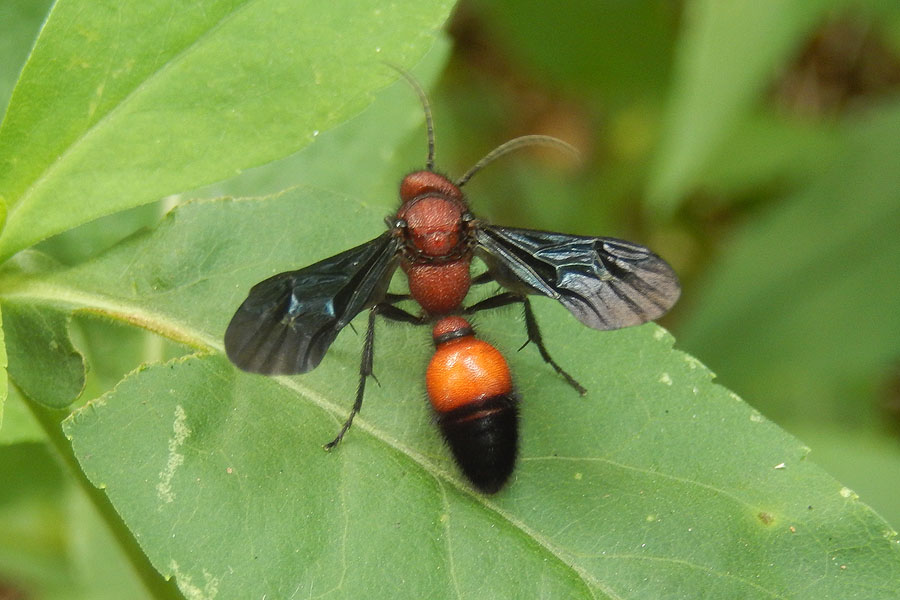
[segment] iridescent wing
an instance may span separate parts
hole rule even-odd
[[[608,330],[640,324],[660,317],[674,305],[681,293],[677,276],[669,265],[646,247],[619,239],[573,235],[533,230],[480,225],[475,232],[477,244],[476,252],[487,264],[491,273],[501,285],[518,292],[544,295],[558,300],[582,323],[595,329]]]
[[[255,285],[234,315],[226,331],[224,341],[227,355],[236,366],[247,371],[270,375],[298,374],[308,372],[317,366],[341,329],[361,311],[372,306],[382,299],[394,270],[399,242],[388,232],[373,240],[299,270],[278,274]]]

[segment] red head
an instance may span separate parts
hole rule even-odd
[[[447,257],[460,254],[460,244],[464,243],[466,223],[464,217],[468,211],[461,190],[444,176],[428,171],[419,171],[406,176],[400,186],[400,196],[403,203],[397,214],[397,218],[405,221],[408,247],[414,254],[421,254],[427,257]]]

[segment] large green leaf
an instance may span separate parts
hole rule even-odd
[[[409,83],[401,79],[379,93],[372,105],[356,117],[318,136],[315,144],[291,156],[242,173],[230,179],[189,193],[189,197],[256,196],[277,192],[298,185],[317,186],[387,207],[394,207],[398,200],[399,172],[424,165],[426,154],[426,140],[423,108]],[[413,74],[424,89],[431,89],[446,65],[452,45],[447,35],[438,35],[432,48],[414,69]],[[436,137],[441,141],[446,128],[440,126],[444,120],[438,119]],[[438,157],[444,154],[443,144],[440,144]],[[406,145],[412,146],[411,152],[404,152]]]
[[[274,272],[302,265],[372,237],[381,229],[380,212],[319,190],[301,189],[268,198],[195,202],[175,211],[157,230],[133,239],[89,263],[39,279],[22,279],[10,293],[46,306],[89,306],[214,352],[136,370],[112,392],[75,413],[64,427],[89,478],[105,490],[158,569],[177,578],[183,591],[231,596],[288,596],[299,589],[309,594],[433,597],[463,595],[517,596],[545,590],[547,596],[637,598],[665,596],[891,598],[900,579],[900,548],[886,524],[849,491],[805,459],[808,450],[711,380],[711,374],[695,360],[671,348],[671,338],[655,325],[605,334],[583,328],[551,300],[536,306],[550,349],[591,391],[581,399],[545,366],[533,347],[515,353],[524,336],[522,320],[509,311],[481,315],[476,326],[510,357],[524,403],[520,468],[508,490],[490,499],[473,493],[457,473],[431,424],[420,381],[430,352],[428,328],[378,325],[375,368],[382,386],[371,385],[363,411],[343,445],[329,455],[321,450],[346,414],[355,389],[361,339],[348,330],[341,335],[320,367],[303,377],[274,379],[237,373],[218,353],[227,320],[252,283]]]
[[[0,196],[9,206],[8,222],[0,241],[0,257],[6,257],[46,237],[95,218],[233,175],[239,170],[280,158],[310,143],[320,131],[360,111],[394,75],[381,61],[409,64],[425,52],[452,4],[446,0],[411,3],[353,2],[299,3],[282,0],[205,0],[187,4],[170,0],[145,0],[140,2],[59,0],[53,8],[15,90],[0,133]]]

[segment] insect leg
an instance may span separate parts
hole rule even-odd
[[[480,311],[505,306],[512,304],[525,302],[526,298],[522,295],[511,292],[503,292],[484,299],[462,310],[464,314],[473,314]]]
[[[587,391],[583,386],[553,360],[543,343],[542,337],[534,314],[528,298],[523,296],[522,301],[524,308],[526,327],[529,342],[535,343],[543,359],[577,391],[581,395],[585,395]]]
[[[496,280],[490,272],[491,271],[485,271],[474,277],[471,281],[470,285],[479,285],[494,282],[496,282]]]
[[[392,320],[417,324],[425,322],[424,317],[417,316],[392,305],[390,301],[375,305],[369,312],[368,323],[359,372],[360,376],[356,397],[351,412],[335,438],[324,446],[325,450],[330,450],[338,444],[349,429],[356,414],[360,412],[364,394],[366,381],[369,376],[373,376],[374,332],[375,319],[378,314],[386,318]]]
[[[402,294],[386,293],[382,304],[393,304],[400,301],[404,300],[408,300],[413,297],[409,294]]]
[[[522,348],[530,342],[535,344],[544,360],[577,391],[583,396],[587,390],[555,361],[550,355],[543,342],[539,327],[527,296],[520,295],[512,292],[504,292],[480,301],[464,310],[464,314],[471,314],[483,310],[500,307],[516,303],[521,303],[524,309],[526,329],[528,339]]]
[[[380,315],[389,320],[408,323],[418,325],[425,324],[429,319],[423,315],[421,316],[410,313],[389,303],[382,303],[373,308]]]
[[[375,306],[369,312],[368,323],[359,372],[360,376],[357,392],[354,404],[348,417],[335,438],[324,446],[325,451],[331,450],[338,444],[349,429],[356,414],[360,411],[364,395],[365,385],[367,377],[372,374],[375,317],[377,313]]]

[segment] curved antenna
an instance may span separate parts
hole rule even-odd
[[[491,151],[479,161],[454,183],[457,187],[461,187],[466,183],[481,169],[498,158],[510,152],[526,146],[540,145],[553,147],[569,154],[580,161],[580,153],[575,147],[560,139],[545,135],[525,135],[508,141]]]
[[[434,172],[434,161],[435,149],[433,119],[429,101],[423,89],[417,80],[409,73],[400,67],[389,62],[386,62],[387,65],[399,73],[410,85],[418,96],[423,107],[426,125],[427,144],[428,154],[427,153],[426,167],[428,171]]]

